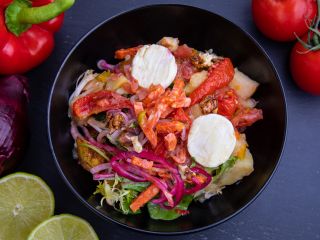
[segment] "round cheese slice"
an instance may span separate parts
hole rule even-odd
[[[146,88],[149,88],[152,84],[156,85],[160,84],[162,87],[167,88],[173,81],[177,73],[177,65],[174,57],[167,47],[159,45],[154,44],[152,45],[146,45],[139,49],[133,60],[132,65],[132,75],[138,82],[139,86]]]
[[[193,121],[188,137],[188,150],[191,156],[194,157],[196,162],[205,167],[216,167],[222,164],[228,160],[232,153],[235,147],[236,139],[233,126],[231,122],[226,118],[220,115],[216,114],[207,114],[209,115],[204,115],[197,118]]]

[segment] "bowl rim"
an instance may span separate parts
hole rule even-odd
[[[167,236],[188,234],[203,231],[214,227],[232,218],[241,212],[257,199],[269,183],[276,172],[282,158],[286,143],[288,121],[287,106],[285,92],[279,75],[271,59],[265,50],[251,34],[230,20],[216,13],[194,5],[169,3],[165,3],[161,4],[151,4],[130,8],[113,15],[97,24],[88,31],[82,35],[68,52],[62,62],[56,75],[49,94],[47,112],[47,135],[52,155],[59,172],[65,183],[77,198],[88,208],[103,219],[118,224],[124,228],[143,233],[158,235],[167,235]],[[61,72],[69,58],[83,41],[90,35],[103,25],[108,22],[125,14],[150,8],[154,8],[155,7],[177,7],[188,8],[209,13],[217,16],[233,26],[246,35],[259,49],[269,63],[278,81],[283,99],[284,109],[284,125],[283,138],[280,151],[277,158],[278,159],[269,177],[255,195],[243,206],[228,216],[214,223],[201,227],[188,230],[171,232],[152,231],[136,228],[123,223],[103,214],[91,205],[80,195],[72,185],[64,174],[54,150],[51,136],[50,121],[50,110],[52,106],[52,97],[59,77]]]

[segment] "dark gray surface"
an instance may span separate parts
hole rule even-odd
[[[320,195],[319,191],[320,173],[320,97],[310,96],[300,91],[292,81],[288,68],[288,60],[292,43],[286,44],[273,42],[263,37],[257,30],[252,21],[250,5],[250,0],[171,1],[121,0],[108,1],[104,0],[78,0],[75,5],[66,15],[64,26],[56,36],[56,47],[54,52],[47,61],[27,75],[30,79],[31,96],[30,103],[30,124],[31,132],[30,143],[26,157],[19,170],[34,173],[44,178],[54,191],[56,199],[56,213],[72,213],[87,219],[92,225],[102,240],[128,239],[132,240],[141,239],[191,240],[228,239],[320,239]],[[182,3],[207,9],[223,16],[250,33],[264,48],[275,65],[282,80],[286,95],[288,108],[288,130],[286,147],[279,167],[273,178],[262,194],[249,207],[232,219],[212,229],[194,234],[170,237],[153,236],[134,232],[105,221],[86,208],[67,187],[58,172],[51,154],[47,139],[46,115],[49,92],[56,73],[65,56],[79,38],[97,24],[114,15],[124,11],[151,3]]]

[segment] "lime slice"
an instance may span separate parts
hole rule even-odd
[[[95,232],[91,226],[88,222],[78,217],[72,215],[66,214],[62,214],[53,217],[45,221],[36,227],[29,236],[27,240],[99,240]]]
[[[54,197],[50,189],[42,179],[33,175],[25,173],[15,173],[0,179],[0,240],[25,240],[30,233],[38,224],[52,216],[54,209]]]

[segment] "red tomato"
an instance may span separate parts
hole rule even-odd
[[[312,20],[315,18],[317,11],[317,7],[316,0],[252,0],[252,12],[254,21],[257,26],[262,33],[268,37],[274,40],[281,41],[288,41],[296,39],[294,32],[300,37],[308,31],[307,22]]]
[[[319,68],[320,60],[320,50],[307,52],[306,53],[307,49],[303,47],[301,43],[297,42],[293,48],[291,53],[290,62],[291,73],[293,78],[299,87],[303,90],[314,95],[320,95],[320,66]],[[303,38],[304,42],[307,38],[307,35]]]
[[[222,115],[230,119],[231,119],[238,107],[238,97],[233,89],[224,88],[226,89],[221,89],[221,91],[218,90],[216,94],[215,94],[218,101],[218,114]]]

